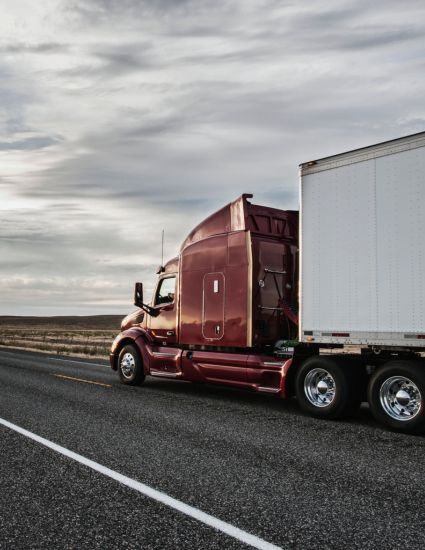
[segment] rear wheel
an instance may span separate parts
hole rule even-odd
[[[376,419],[390,428],[407,433],[419,434],[425,432],[425,363],[410,361],[392,361],[376,371],[370,381],[368,389],[368,399],[371,411]]]
[[[297,399],[302,409],[312,415],[321,418],[334,419],[348,416],[353,413],[359,408],[361,401],[361,380],[360,367],[350,363],[348,359],[344,364],[336,358],[321,356],[314,356],[306,360],[301,366],[296,376],[296,393]]]
[[[145,379],[145,375],[143,370],[143,366],[139,352],[134,345],[129,344],[124,346],[120,352],[118,359],[118,371],[120,379],[125,385],[139,385],[143,383]]]

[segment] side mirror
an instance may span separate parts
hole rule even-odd
[[[134,305],[140,308],[142,308],[144,304],[143,301],[143,283],[139,282],[135,282],[134,301]]]
[[[139,282],[135,282],[134,303],[134,305],[140,308],[148,314],[154,317],[156,317],[160,312],[148,305],[143,302],[143,283]]]

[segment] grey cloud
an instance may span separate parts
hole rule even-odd
[[[49,209],[54,210],[60,211],[62,213],[68,214],[73,213],[71,214],[80,213],[84,213],[84,210],[81,205],[77,204],[78,203],[62,202],[57,202],[49,205]]]
[[[424,29],[419,27],[410,26],[404,29],[384,30],[378,27],[363,27],[353,29],[349,32],[330,33],[327,39],[327,48],[338,48],[358,50],[362,50],[389,45],[394,45],[413,40],[423,35]]]
[[[31,92],[18,87],[6,87],[5,83],[10,77],[7,72],[0,69],[0,77],[2,80],[0,86],[0,98],[3,109],[5,109],[8,116],[8,120],[19,120],[22,116],[22,106],[31,103],[33,100]]]
[[[135,261],[134,243],[126,237],[126,233],[117,231],[116,220],[111,220],[111,224],[99,222],[93,223],[92,218],[85,213],[70,213],[69,217],[61,215],[61,221],[54,217],[49,216],[48,211],[35,213],[26,210],[19,213],[15,212],[13,219],[2,219],[0,226],[0,255],[3,259],[0,283],[1,307],[10,306],[9,295],[19,296],[33,311],[46,305],[46,300],[53,309],[59,296],[61,306],[74,311],[83,308],[93,308],[93,303],[98,303],[101,309],[104,302],[109,300],[117,304],[110,306],[114,311],[123,312],[131,305],[131,284],[142,272],[146,273],[145,280],[154,272],[154,262],[142,251],[138,252],[139,258]],[[122,256],[132,257],[132,261],[117,263],[113,250],[121,250]]]
[[[33,44],[27,43],[22,43],[6,44],[0,45],[0,53],[9,54],[21,54],[23,53],[38,54],[61,53],[69,51],[70,47],[68,44],[57,43],[51,42],[47,42],[43,43],[37,43]]]
[[[289,93],[284,97],[277,91],[267,93],[260,91],[256,93],[238,93],[212,98],[208,109],[208,94],[205,104],[193,112],[147,123],[127,130],[121,128],[117,136],[90,135],[87,140],[99,153],[65,161],[39,175],[39,179],[50,185],[41,185],[34,181],[20,190],[27,197],[41,197],[59,200],[64,197],[97,198],[100,190],[103,200],[118,200],[127,205],[135,200],[163,203],[162,197],[189,200],[195,192],[206,200],[232,185],[235,194],[245,191],[247,185],[253,190],[266,180],[275,181],[276,160],[284,156],[296,167],[303,159],[299,154],[294,159],[281,144],[292,134],[294,144],[300,132],[317,134],[317,127],[322,127],[330,120],[344,120],[350,127],[359,122],[359,110],[354,106],[348,113],[344,98],[333,92],[316,100],[316,106],[309,105],[309,95],[302,91]],[[227,127],[243,132],[240,137],[253,132],[250,139],[227,143],[214,138],[215,127]],[[392,104],[396,105],[398,98],[394,97],[386,106],[378,95],[366,106],[362,106],[362,115],[365,120],[386,110]],[[178,142],[192,136],[193,146],[176,154],[159,139],[171,133]],[[209,158],[199,157],[196,144],[202,136],[202,126],[210,127],[211,141],[208,152]],[[261,149],[254,133],[262,128],[271,135],[267,140],[267,149]],[[230,166],[237,164],[239,175],[229,176]],[[338,77],[327,81],[329,88],[338,87]],[[130,167],[127,160],[130,155],[135,161]],[[296,175],[291,184],[295,193]],[[353,129],[357,133],[365,132],[363,128]],[[250,166],[249,173],[244,174],[246,165]],[[296,107],[303,104],[302,114]],[[56,182],[58,172],[62,177]],[[178,180],[173,174],[179,174]]]
[[[31,131],[30,130],[24,121],[23,113],[16,113],[15,116],[11,116],[6,118],[4,122],[5,134],[9,136],[19,133],[20,134]]]
[[[65,78],[98,78],[111,80],[122,77],[124,75],[158,68],[159,60],[155,58],[151,50],[150,44],[144,41],[121,44],[113,48],[108,44],[100,43],[87,48],[86,57],[89,61],[70,68],[60,70],[60,75]]]
[[[103,65],[92,72],[105,75],[112,77],[117,76],[124,73],[140,71],[142,69],[146,69],[151,66],[151,63],[142,62],[142,60],[133,54],[115,54],[112,53],[108,54],[98,54],[98,57],[104,61]]]
[[[196,12],[203,11],[207,9],[214,9],[218,4],[212,0],[149,0],[92,0],[89,4],[83,0],[74,0],[71,10],[90,22],[104,18],[109,18],[112,16],[117,16],[123,18],[139,19],[152,14],[162,14],[170,12],[174,15],[176,12],[187,13],[189,8]],[[221,8],[222,9],[226,3],[222,3]]]
[[[56,144],[60,142],[60,139],[46,136],[40,136],[36,137],[30,137],[16,141],[4,142],[0,142],[0,150],[32,150],[45,148]]]
[[[114,48],[113,50],[103,48],[102,50],[98,49],[93,49],[92,54],[108,63],[112,67],[118,68],[123,67],[131,69],[141,69],[152,64],[147,59],[143,59],[143,57],[150,48],[150,44],[145,42],[140,42],[138,43],[131,43],[124,46]]]

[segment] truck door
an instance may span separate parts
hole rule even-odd
[[[176,275],[165,275],[159,279],[152,304],[152,305],[158,313],[157,317],[149,316],[148,321],[148,329],[151,335],[160,343],[172,344],[177,343],[178,339],[177,328],[177,311],[176,288]]]

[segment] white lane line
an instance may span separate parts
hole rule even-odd
[[[277,546],[217,518],[183,502],[173,498],[164,493],[117,472],[74,452],[3,419],[0,417],[0,424],[53,450],[110,478],[115,480],[124,485],[160,503],[170,507],[213,528],[222,532],[254,548],[261,550],[282,550],[282,548]]]
[[[90,365],[106,367],[108,367],[108,365],[106,364],[100,364],[96,363],[73,360],[72,360],[57,358],[48,357],[47,359],[53,361],[58,361],[74,363]]]

